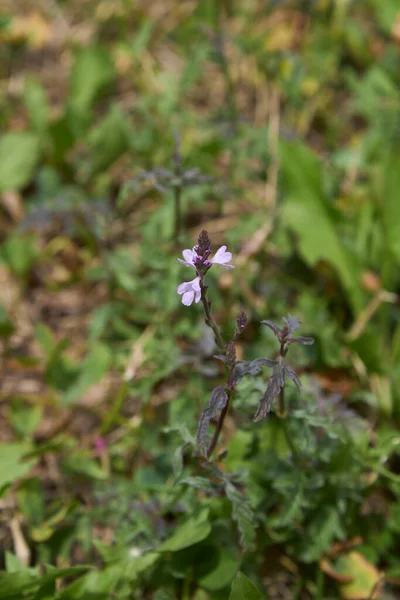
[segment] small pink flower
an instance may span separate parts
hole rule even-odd
[[[232,258],[232,253],[226,251],[227,246],[224,245],[218,249],[214,257],[215,258],[210,259],[211,264],[218,264],[223,267],[229,269],[236,268],[232,265],[227,264]]]
[[[200,277],[196,277],[196,278],[189,282],[184,282],[178,286],[177,291],[178,294],[182,295],[182,303],[187,306],[190,306],[193,302],[194,299],[197,304],[200,300],[201,296],[200,281]]]
[[[100,437],[95,440],[95,445],[96,451],[100,454],[104,453],[105,452],[107,448],[107,444],[104,438],[102,437]]]

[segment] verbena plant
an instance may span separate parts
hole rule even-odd
[[[195,268],[196,276],[193,280],[180,284],[177,290],[182,297],[182,303],[187,306],[201,301],[204,309],[206,324],[213,330],[216,344],[222,353],[215,357],[225,363],[227,374],[226,383],[217,387],[213,390],[209,404],[200,417],[197,435],[198,446],[202,455],[209,458],[215,449],[228,411],[231,399],[237,385],[246,374],[257,375],[265,365],[273,369],[271,377],[265,390],[254,418],[255,423],[265,417],[270,411],[276,397],[280,397],[278,413],[282,418],[286,416],[284,393],[286,375],[296,386],[300,392],[301,383],[297,374],[287,363],[285,358],[292,343],[312,345],[315,341],[309,337],[294,337],[294,333],[300,324],[299,319],[290,315],[283,318],[284,328],[280,327],[270,320],[264,320],[260,322],[269,327],[273,332],[280,344],[278,357],[274,360],[262,357],[251,361],[237,361],[235,343],[247,325],[247,315],[243,312],[236,318],[236,328],[229,342],[224,341],[221,331],[212,314],[206,278],[208,272],[215,263],[230,270],[235,267],[228,262],[233,258],[224,245],[218,249],[213,258],[211,258],[211,241],[205,229],[199,235],[197,246],[183,251],[184,260],[178,259],[184,266]],[[220,413],[215,432],[211,440],[208,439],[208,428],[210,423],[217,415],[219,410]]]

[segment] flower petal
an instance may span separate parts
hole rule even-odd
[[[179,258],[177,260],[182,264],[186,266],[191,267],[193,266],[193,264],[183,260]]]
[[[191,281],[193,282],[189,282],[192,284],[192,289],[197,292],[201,291],[200,284],[200,277],[196,277],[196,278]]]
[[[182,294],[186,292],[191,290],[191,282],[183,282],[178,286],[177,291],[178,294]]]
[[[198,303],[200,301],[201,297],[201,292],[200,290],[196,290],[195,293],[195,302]]]
[[[226,246],[221,246],[218,250],[214,256],[210,261],[213,264],[218,264],[222,266],[226,266],[226,268],[232,268],[232,266],[227,266],[226,263],[228,263],[232,258],[232,253],[226,251]]]
[[[187,306],[189,306],[192,304],[194,297],[195,293],[192,291],[187,291],[189,292],[185,292],[182,297],[182,303]]]
[[[195,253],[191,250],[189,249],[185,249],[182,253],[183,256],[186,262],[190,264],[189,265],[193,266],[193,262],[195,257],[196,257]]]
[[[212,260],[211,258],[211,262],[220,264],[221,259],[225,253],[227,247],[226,245],[219,247]],[[233,255],[230,255],[230,259],[232,256]],[[228,261],[224,261],[222,262],[226,262]]]

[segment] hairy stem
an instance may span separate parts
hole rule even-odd
[[[279,397],[279,403],[278,407],[277,416],[282,419],[286,418],[287,414],[286,408],[285,405],[285,389],[283,386],[280,390]]]
[[[215,338],[215,340],[219,348],[225,352],[226,344],[223,338],[219,327],[213,317],[211,311],[209,302],[207,298],[207,288],[201,280],[200,284],[201,290],[201,300],[204,308],[205,316],[205,322],[213,331]]]
[[[205,322],[213,331],[217,346],[226,354],[226,343],[222,336],[220,329],[213,317],[211,311],[210,304],[207,297],[207,288],[201,280],[200,284],[201,290],[201,300],[204,308],[205,316]],[[223,427],[224,421],[228,411],[229,405],[233,390],[230,386],[227,390],[228,399],[225,406],[222,410],[219,417],[216,429],[207,452],[207,458],[209,458],[215,449],[216,446]],[[229,371],[228,386],[232,376],[232,366]]]
[[[210,457],[215,449],[220,435],[222,430],[224,421],[228,411],[230,399],[232,394],[231,390],[227,391],[228,397],[226,404],[224,408],[221,412],[219,418],[216,429],[215,431],[209,447],[207,451],[207,458],[211,458]]]

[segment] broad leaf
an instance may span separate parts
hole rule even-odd
[[[267,596],[261,593],[257,588],[242,572],[238,572],[236,577],[232,584],[229,600],[266,600]]]
[[[16,190],[21,188],[27,184],[30,180],[39,157],[39,149],[38,138],[34,134],[26,132],[12,132],[4,134],[0,139],[0,193],[9,190]]]
[[[351,305],[356,314],[360,311],[364,305],[360,282],[360,266],[355,262],[354,254],[351,249],[346,247],[339,235],[337,226],[332,211],[322,187],[321,166],[315,155],[304,145],[299,142],[287,142],[281,144],[280,152],[284,177],[284,188],[286,192],[283,208],[283,222],[290,229],[296,233],[300,252],[306,262],[312,266],[323,259],[333,266],[348,294]]]
[[[190,518],[182,525],[177,527],[172,536],[161,544],[160,548],[157,548],[157,552],[174,552],[191,546],[205,539],[211,533],[211,526],[208,519],[209,515],[209,509],[202,509],[197,515]]]
[[[86,113],[90,108],[100,91],[112,81],[114,77],[114,70],[111,59],[105,50],[98,46],[90,46],[80,51],[76,58],[71,74],[71,84],[70,99],[72,107],[79,112]]]
[[[27,475],[36,461],[34,460],[23,460],[23,458],[30,449],[28,445],[21,443],[7,443],[3,444],[0,444],[0,495],[1,497],[1,492],[4,487]]]

